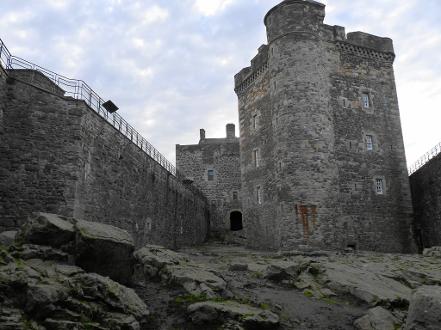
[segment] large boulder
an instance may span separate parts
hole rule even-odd
[[[361,268],[341,263],[332,262],[320,264],[318,277],[320,282],[336,293],[351,295],[358,299],[367,303],[372,306],[380,305],[406,306],[409,302],[411,294],[411,289],[405,285],[389,277]]]
[[[130,283],[133,272],[133,261],[134,241],[127,231],[110,225],[74,219],[46,213],[36,213],[21,228],[16,239],[19,244],[20,253],[24,259],[37,258],[49,259],[49,253],[57,252],[51,259],[55,258],[68,259],[70,254],[73,262],[88,272],[94,272],[124,284]],[[54,248],[62,250],[63,251],[54,250]]]
[[[149,312],[146,306],[133,290],[98,274],[87,273],[81,268],[51,260],[31,259],[27,260],[21,259],[19,250],[14,251],[14,257],[4,250],[3,261],[0,265],[0,329],[118,329],[139,330],[148,322]]]
[[[106,276],[108,276],[114,280],[124,284],[130,283],[133,272],[133,261],[134,241],[127,231],[121,229],[116,227],[99,223],[76,220],[75,225],[76,236],[75,245],[75,264],[90,272],[94,272]]]
[[[188,307],[187,311],[190,318],[193,323],[202,327],[205,325],[221,325],[231,320],[236,321],[247,329],[251,329],[255,330],[262,329],[276,329],[279,324],[279,317],[275,314],[269,311],[232,301],[214,302],[216,301],[206,301],[193,304]]]
[[[191,262],[183,255],[159,246],[152,245],[148,245],[133,253],[136,261],[135,272],[135,278],[140,282],[152,280],[158,280],[167,285],[175,285],[181,287],[189,294],[199,296],[205,296],[209,298],[213,298],[224,292],[226,288],[226,282],[218,275],[199,264]]]
[[[17,235],[16,240],[32,244],[52,246],[58,248],[73,242],[75,237],[75,232],[74,225],[70,222],[68,218],[53,214],[43,213],[35,213],[30,218],[20,229]]]
[[[407,330],[437,330],[441,329],[441,286],[422,286],[416,290],[412,296],[409,308],[407,320],[405,328]]]
[[[138,297],[134,290],[119,284],[106,277],[96,274],[83,272],[72,276],[69,285],[71,289],[79,295],[79,298],[84,297],[92,297],[101,301],[116,312],[125,314],[133,317],[138,320],[141,320],[147,317],[149,313],[144,302]]]
[[[366,315],[356,320],[354,324],[355,328],[359,330],[394,330],[400,327],[400,320],[398,319],[392,314],[387,310],[381,307],[377,307],[370,309]]]

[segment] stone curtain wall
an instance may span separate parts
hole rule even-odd
[[[6,92],[6,98],[1,99],[5,107],[3,119],[5,128],[0,147],[0,199],[0,230],[17,228],[33,212],[39,211],[56,213],[114,225],[128,230],[134,237],[138,246],[147,242],[171,247],[200,243],[205,240],[208,228],[208,212],[205,198],[186,187],[110,125],[103,120],[83,102],[60,96],[14,79],[5,89],[1,88],[0,93]],[[39,86],[53,91],[47,80]]]
[[[76,202],[74,210],[75,217],[112,224],[125,229],[134,234],[138,246],[148,243],[160,244],[172,247],[182,245],[196,244],[203,242],[207,234],[208,217],[206,199],[186,187],[162,167],[143,152],[134,144],[96,114],[83,106],[80,113],[81,126],[81,148],[79,152],[80,173],[76,188]]]
[[[6,73],[0,65],[0,138],[2,142],[3,138],[2,140],[3,129],[4,131],[3,119],[4,109],[6,101],[6,87],[5,89],[6,81],[6,77],[7,77]]]
[[[392,40],[361,33],[345,34],[344,27],[324,25],[325,7],[319,3],[296,0],[287,0],[272,9],[265,18],[269,46],[260,46],[258,55],[251,61],[251,66],[240,71],[235,77],[235,90],[238,95],[241,130],[241,163],[245,228],[249,230],[248,239],[249,245],[288,249],[304,244],[324,247],[343,248],[350,246],[365,250],[396,252],[414,251],[411,229],[412,213],[410,194],[392,63],[394,58]],[[259,148],[262,158],[260,168],[253,168],[252,151]],[[375,178],[384,179],[385,194],[377,196],[375,189]],[[371,108],[363,109],[361,99],[363,93],[368,93],[371,100]],[[366,146],[366,134],[374,138],[374,149],[368,153]],[[253,129],[251,118],[256,112],[259,116],[259,133]],[[257,205],[256,189],[259,185],[263,190],[262,205]]]
[[[31,212],[44,211],[68,216],[72,214],[77,177],[78,161],[79,122],[75,113],[77,106],[76,102],[72,100],[67,100],[15,80],[11,81],[0,89],[1,102],[4,106],[3,119],[4,132],[1,136],[0,151],[0,230],[15,229],[23,223]]]
[[[415,217],[414,231],[420,249],[436,246],[441,246],[441,161],[441,155],[438,155],[410,176],[410,180]]]
[[[222,237],[230,230],[230,213],[233,211],[242,211],[240,194],[241,184],[240,186],[239,142],[238,138],[230,139],[204,139],[197,145],[176,145],[176,155],[177,169],[181,172],[188,178],[194,179],[194,185],[198,187],[208,199],[210,206],[210,231],[212,235],[218,235]],[[214,169],[214,180],[208,182],[207,173],[209,169]],[[237,192],[238,200],[233,200],[233,192]]]

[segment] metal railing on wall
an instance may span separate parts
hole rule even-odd
[[[439,143],[429,151],[426,153],[421,157],[410,167],[408,171],[410,175],[414,173],[419,169],[422,167],[432,159],[441,153],[441,143]]]
[[[18,69],[31,70],[39,72],[45,76],[64,91],[65,96],[69,96],[75,99],[84,101],[88,106],[125,136],[129,139],[148,155],[152,158],[173,175],[178,176],[175,166],[169,161],[128,123],[127,121],[116,112],[110,113],[102,106],[105,101],[88,85],[82,80],[71,79],[41,67],[35,64],[18,57],[11,55],[4,42],[0,39],[0,65],[7,70],[14,69]]]

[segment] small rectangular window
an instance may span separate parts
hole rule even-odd
[[[257,129],[257,115],[255,115],[257,114],[253,115],[252,121],[252,125],[254,130]]]
[[[207,177],[208,181],[213,181],[214,179],[214,170],[211,169],[207,171]]]
[[[371,135],[366,135],[366,147],[368,151],[372,151],[373,149],[373,136]]]
[[[235,191],[233,193],[233,200],[238,200],[238,193],[239,192]]]
[[[256,190],[256,200],[258,204],[262,204],[262,190],[260,186],[258,186]]]
[[[376,181],[376,193],[379,194],[384,194],[384,180],[381,178],[377,178]]]
[[[260,158],[259,151],[260,150],[257,149],[253,150],[253,159],[254,167],[256,167],[256,168],[260,166]]]
[[[363,108],[369,108],[370,106],[370,99],[369,94],[365,93],[363,94],[362,95],[362,100]]]

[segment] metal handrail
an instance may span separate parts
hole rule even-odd
[[[421,157],[408,169],[409,175],[411,175],[416,172],[416,171],[422,167],[432,159],[441,153],[441,143],[439,143],[429,151],[426,153]]]
[[[88,85],[83,80],[72,79],[48,70],[26,60],[12,55],[7,48],[3,41],[0,38],[0,65],[7,70],[10,69],[25,69],[39,72],[45,76],[64,91],[65,96],[69,96],[75,99],[82,100],[93,110],[126,137],[139,147],[144,152],[152,158],[173,175],[178,176],[175,166],[169,161],[128,123],[126,120],[117,113],[109,113],[102,105],[105,101]]]

